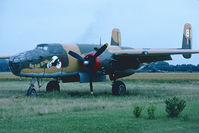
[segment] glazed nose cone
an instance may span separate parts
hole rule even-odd
[[[15,56],[12,56],[9,60],[9,67],[12,73],[18,76],[19,76],[21,68],[21,63],[24,62],[25,58],[26,53],[25,55],[25,53],[21,53]]]
[[[15,59],[15,56],[14,56],[10,58],[9,63],[9,67],[11,71],[13,74],[18,76],[20,72],[20,59],[19,61],[16,57]]]

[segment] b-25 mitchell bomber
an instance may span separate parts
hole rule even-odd
[[[119,29],[113,29],[111,39],[111,44],[109,47],[107,43],[103,45],[85,44],[38,44],[35,49],[29,51],[23,52],[15,56],[7,57],[0,57],[2,59],[9,59],[9,67],[12,73],[17,76],[24,77],[31,77],[30,86],[27,92],[27,96],[36,95],[36,91],[34,85],[37,80],[39,86],[39,79],[44,78],[52,78],[53,80],[49,82],[46,87],[46,92],[53,91],[60,91],[59,81],[62,81],[63,83],[74,82],[78,82],[83,83],[88,82],[90,85],[90,91],[93,95],[93,82],[99,82],[106,81],[106,76],[107,74],[112,82],[112,94],[120,96],[125,94],[126,90],[125,84],[117,79],[134,74],[146,64],[153,62],[168,60],[172,60],[171,55],[182,54],[185,59],[191,58],[191,54],[199,53],[199,50],[191,50],[191,24],[185,24],[184,29],[182,44],[182,48],[170,49],[150,49],[125,47],[121,46],[121,37]]]

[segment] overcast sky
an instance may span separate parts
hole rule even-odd
[[[0,0],[0,55],[4,56],[7,55],[13,55],[17,53],[35,48],[36,44],[43,43],[93,43],[98,44],[101,36],[102,43],[110,42],[112,28],[116,27],[120,29],[122,38],[122,45],[137,48],[180,48],[182,44],[183,29],[184,23],[191,23],[193,31],[192,30],[193,38],[193,49],[199,49],[199,0],[119,0],[42,0]],[[176,56],[172,56],[174,60],[169,63],[176,64],[190,63],[193,64],[199,64],[199,55],[194,55],[192,59],[188,60],[184,59],[181,55]]]

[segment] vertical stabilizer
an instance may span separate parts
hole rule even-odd
[[[111,43],[111,45],[117,46],[121,46],[121,34],[119,29],[115,28],[112,30]]]
[[[183,39],[182,44],[182,49],[191,49],[192,48],[192,44],[190,43],[192,43],[191,40],[192,42],[191,38],[192,40],[191,29],[191,24],[187,23],[184,25]],[[183,57],[187,59],[190,58],[191,58],[191,54],[183,54]]]

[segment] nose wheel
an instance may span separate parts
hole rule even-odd
[[[27,92],[27,95],[30,96],[36,96],[37,94],[35,89],[33,89],[35,88],[30,86]]]
[[[125,84],[121,81],[114,81],[112,85],[112,94],[117,96],[121,96],[125,95],[126,92],[126,88]]]
[[[59,83],[58,81],[53,81],[55,80],[48,82],[47,86],[46,87],[46,92],[51,92],[56,91],[60,92],[60,88]]]
[[[30,82],[30,86],[27,91],[27,96],[36,96],[37,94],[36,90],[34,88],[35,79],[33,77],[32,80]]]

